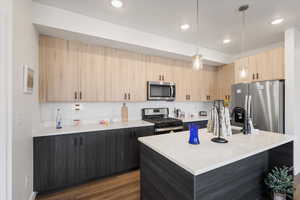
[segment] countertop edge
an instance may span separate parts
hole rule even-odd
[[[290,142],[294,141],[294,138],[291,137],[284,141],[277,144],[271,145],[269,146],[256,151],[251,152],[237,157],[233,159],[231,159],[227,161],[218,163],[209,167],[199,170],[195,171],[184,165],[171,158],[167,155],[154,147],[151,145],[144,143],[142,138],[138,138],[139,141],[145,145],[149,147],[156,152],[167,158],[169,160],[178,165],[178,166],[191,173],[192,175],[197,176],[213,170],[224,166],[246,158],[250,157],[268,150],[282,145]]]
[[[66,135],[73,134],[85,133],[99,131],[106,131],[119,129],[134,128],[145,127],[154,126],[154,124],[149,122],[142,121],[140,122],[132,122],[132,124],[127,124],[122,125],[120,122],[120,125],[113,125],[105,127],[100,125],[97,127],[95,127],[99,125],[92,124],[93,125],[83,125],[78,127],[74,126],[66,126],[66,129],[71,129],[73,128],[75,130],[66,130],[60,129],[56,130],[55,128],[45,128],[40,130],[40,134],[33,134],[32,137],[33,138],[43,137],[54,136]],[[87,127],[89,126],[96,126],[94,127]],[[46,130],[49,129],[48,131]]]

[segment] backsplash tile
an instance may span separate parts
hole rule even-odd
[[[82,124],[92,124],[99,123],[100,120],[119,121],[121,120],[121,110],[122,102],[112,102],[110,103],[80,103],[81,109],[80,111],[75,111],[73,108],[75,103],[45,103],[41,104],[41,125],[45,127],[50,127],[55,126],[56,110],[60,107],[62,114],[63,124],[67,125],[71,125],[74,119],[80,119]],[[149,108],[168,107],[170,111],[170,116],[172,116],[174,108],[178,108],[184,111],[188,117],[191,114],[198,114],[198,112],[203,110],[207,112],[212,103],[200,102],[176,102],[154,101],[150,101],[146,102],[142,102],[126,103],[128,107],[129,116],[129,120],[141,120],[141,108]]]

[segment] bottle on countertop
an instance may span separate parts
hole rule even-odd
[[[121,118],[122,122],[128,122],[128,106],[127,108],[126,103],[123,103],[122,107],[121,108]]]
[[[62,127],[62,119],[61,110],[59,109],[57,109],[56,118],[56,129],[61,129]]]

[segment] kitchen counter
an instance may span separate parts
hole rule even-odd
[[[180,132],[162,135],[151,136],[139,138],[141,146],[141,198],[146,199],[191,200],[200,199],[210,200],[223,199],[234,199],[238,200],[247,199],[265,199],[267,193],[263,180],[266,173],[274,167],[289,166],[293,167],[293,137],[277,133],[261,131],[256,134],[245,135],[241,134],[237,134],[227,138],[229,142],[226,144],[220,144],[211,142],[213,136],[204,129],[200,129],[200,145],[192,145],[188,143],[189,136],[189,132]]]
[[[200,145],[192,145],[188,143],[189,136],[189,132],[180,132],[169,134],[154,136],[139,138],[139,141],[170,160],[194,175],[198,175],[217,168],[256,154],[286,143],[293,141],[293,138],[282,134],[269,132],[260,131],[259,134],[249,134],[251,135],[237,134],[228,138],[229,143],[225,144],[221,144],[210,142],[213,136],[204,129],[199,129],[199,133]]]
[[[76,133],[91,132],[96,131],[111,130],[115,129],[134,128],[139,127],[154,126],[154,124],[141,120],[135,120],[137,121],[122,122],[118,122],[110,123],[109,125],[91,124],[87,125],[71,126],[65,126],[64,125],[62,129],[57,129],[53,127],[47,128],[42,129],[41,131],[34,135],[32,136],[34,137],[53,136],[58,135],[71,134]]]

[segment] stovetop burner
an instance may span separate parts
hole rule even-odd
[[[169,108],[146,108],[142,110],[142,119],[149,122],[154,123],[156,129],[167,128],[182,127],[183,125],[183,124],[182,120],[168,117],[169,112],[168,109]]]

